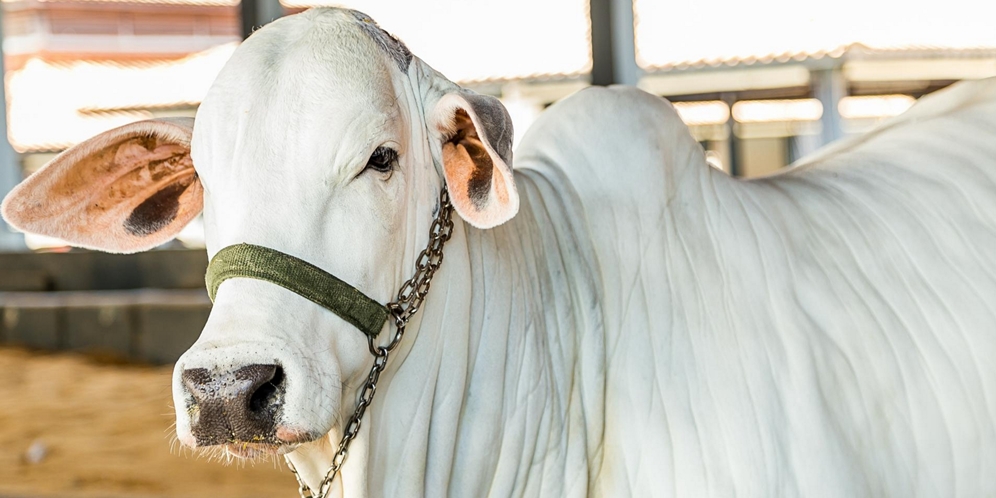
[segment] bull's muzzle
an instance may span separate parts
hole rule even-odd
[[[262,365],[254,364],[226,372],[213,372],[204,368],[185,369],[181,375],[183,385],[192,398],[192,404],[188,407],[191,431],[198,446],[206,446],[239,443],[279,444],[276,435],[276,423],[284,398],[284,377],[282,368],[278,365]]]

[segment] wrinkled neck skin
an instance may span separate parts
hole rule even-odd
[[[491,230],[477,230],[453,213],[454,229],[423,309],[409,323],[402,345],[394,352],[378,386],[377,393],[329,496],[459,496],[508,495],[585,496],[589,485],[588,470],[597,451],[597,428],[601,422],[601,379],[581,374],[583,360],[593,364],[589,371],[600,372],[602,346],[597,323],[598,311],[589,270],[595,267],[593,255],[557,237],[576,238],[581,229],[562,220],[566,206],[529,203],[543,191],[553,199],[553,189],[540,174],[516,174],[522,206],[513,221]],[[424,144],[421,178],[412,180],[401,283],[411,276],[418,253],[425,247],[442,183],[438,148],[423,120],[413,126],[412,144]],[[306,483],[316,490],[329,466],[367,370],[343,391],[341,421],[326,437],[298,448],[288,456]],[[415,59],[403,88],[413,122],[426,113],[433,97],[443,91],[427,85],[443,79],[429,76],[432,69]],[[379,338],[385,342],[394,331],[393,325]],[[566,268],[585,268],[580,277]],[[581,398],[582,389],[595,393]]]

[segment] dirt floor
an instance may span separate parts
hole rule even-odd
[[[288,497],[296,496],[297,487],[293,477],[282,464],[267,462],[250,465],[227,465],[171,447],[173,415],[170,388],[171,368],[111,364],[72,354],[47,354],[0,348],[0,497],[70,496],[75,497]]]

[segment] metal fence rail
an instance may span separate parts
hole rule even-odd
[[[131,255],[114,255],[85,251],[60,254],[0,253],[0,344],[22,346],[47,350],[65,350],[95,353],[121,359],[161,364],[174,362],[197,338],[207,319],[211,304],[203,287],[206,256],[203,250],[164,250]]]

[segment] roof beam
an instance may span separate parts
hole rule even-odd
[[[729,154],[727,168],[727,172],[732,176],[743,176],[742,166],[740,158],[740,152],[743,147],[737,134],[737,126],[732,111],[733,106],[738,102],[738,95],[734,92],[722,93],[721,100],[727,104],[731,111],[728,117],[726,125],[728,132],[728,146]]]
[[[705,95],[716,93],[735,92],[742,93],[752,91],[766,92],[781,89],[803,88],[808,94],[810,82],[810,71],[800,65],[788,65],[772,67],[731,69],[726,71],[699,71],[665,72],[643,76],[638,84],[640,88],[651,93],[671,98],[678,96]]]
[[[589,0],[590,6],[592,69],[591,76],[593,85],[607,85],[618,84],[635,86],[639,80],[640,72],[635,56],[635,40],[633,0]]]

